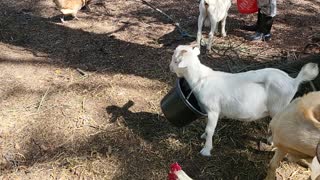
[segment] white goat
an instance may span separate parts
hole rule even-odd
[[[278,112],[282,110],[290,102],[297,90],[300,83],[304,81],[309,81],[315,78],[318,74],[318,68],[317,64],[310,63],[304,66],[295,80],[290,77],[284,72],[277,69],[269,68],[241,73],[233,74],[224,72],[214,71],[200,62],[198,58],[200,50],[196,47],[180,45],[175,49],[170,66],[170,70],[175,73],[179,77],[184,77],[192,89],[199,102],[201,107],[208,113],[208,121],[206,127],[205,132],[201,137],[206,139],[205,145],[200,154],[206,156],[211,156],[210,152],[212,148],[212,139],[217,123],[219,117],[225,117],[247,121],[253,121],[268,116],[272,117]]]
[[[310,166],[310,163],[313,157],[316,156],[316,149],[317,145],[320,140],[320,92],[314,92],[306,95],[301,98],[298,98],[293,101],[281,112],[277,114],[273,118],[270,123],[270,129],[272,133],[272,139],[273,143],[276,148],[275,154],[270,163],[267,177],[265,178],[268,180],[274,180],[276,175],[276,168],[280,166],[280,162],[288,153],[289,157],[289,160],[297,161],[301,159],[307,160],[307,165]],[[320,168],[314,161],[313,166],[312,172],[314,177],[320,176]]]
[[[214,32],[217,32],[217,27],[219,22],[221,21],[221,34],[223,37],[226,36],[225,26],[226,24],[226,20],[228,13],[228,11],[231,5],[231,0],[201,0],[199,5],[199,9],[200,13],[198,19],[198,23],[197,42],[198,46],[200,49],[203,23],[207,26],[211,25],[211,29],[209,33],[209,38],[207,46],[207,48],[210,52],[211,48],[214,34]]]

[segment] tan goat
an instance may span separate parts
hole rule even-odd
[[[275,153],[270,163],[268,173],[266,179],[269,180],[274,180],[276,175],[276,168],[280,166],[280,161],[288,154],[289,160],[297,161],[301,159],[310,160],[316,156],[316,148],[318,143],[320,139],[320,92],[313,92],[306,95],[301,98],[297,98],[292,102],[281,112],[275,115],[270,123],[270,127],[272,134],[272,139],[273,143],[276,148]],[[320,174],[314,176],[316,177],[320,175]]]
[[[71,15],[76,19],[78,19],[77,16],[78,11],[83,7],[86,6],[88,8],[90,7],[88,6],[91,1],[92,0],[53,0],[57,7],[63,15],[61,18],[61,22],[64,22],[64,16],[67,15]]]

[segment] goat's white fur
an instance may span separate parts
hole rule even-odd
[[[215,71],[204,65],[199,61],[198,57],[200,50],[196,47],[180,45],[175,49],[170,66],[170,70],[175,73],[179,77],[184,77],[192,89],[199,102],[201,107],[208,113],[208,120],[205,132],[201,137],[206,139],[205,145],[200,154],[206,156],[211,156],[210,152],[212,148],[212,138],[217,124],[218,118],[225,117],[247,121],[253,121],[268,116],[272,117],[278,112],[282,110],[290,102],[297,90],[300,83],[304,81],[308,81],[314,79],[318,74],[318,65],[310,63],[304,66],[295,80],[282,71],[277,69],[270,68],[234,74],[225,72]]]
[[[289,160],[295,162],[299,161],[305,165],[310,166],[312,158],[316,155],[316,148],[318,143],[320,139],[320,92],[313,92],[306,95],[301,98],[298,98],[291,102],[285,109],[274,116],[270,123],[270,129],[272,133],[272,139],[273,143],[276,148],[275,154],[270,163],[267,177],[265,178],[268,180],[274,180],[276,176],[276,170],[279,166],[282,159],[287,155]],[[316,180],[315,176],[320,178],[320,169],[318,161],[314,161],[311,167],[312,169],[312,180]],[[303,161],[299,160],[303,159]]]
[[[203,23],[207,26],[211,25],[211,29],[209,33],[209,38],[207,46],[207,50],[211,50],[212,43],[214,34],[214,32],[217,32],[217,27],[219,22],[221,22],[221,34],[223,37],[226,36],[225,26],[226,24],[226,20],[228,13],[228,11],[231,5],[231,0],[201,0],[199,5],[199,9],[200,13],[198,18],[198,22],[197,43],[199,48],[200,48],[202,33]]]

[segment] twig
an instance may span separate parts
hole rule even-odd
[[[304,51],[305,53],[308,48],[313,46],[320,47],[320,44],[318,43],[310,43],[308,44],[304,47],[303,53]]]
[[[42,113],[54,108],[58,106],[59,105],[55,105],[50,107],[49,107],[41,111]],[[38,114],[39,113],[37,110],[37,112],[26,115],[26,117],[32,116]]]
[[[225,125],[221,127],[221,128],[216,131],[217,133],[217,134],[223,129],[227,126],[226,123]]]
[[[11,157],[8,156],[10,155],[4,154],[3,156],[6,161],[13,164],[15,166],[17,166],[17,163],[15,159]]]
[[[98,126],[90,125],[90,124],[86,126],[96,129],[100,131],[105,131],[107,130]]]
[[[293,52],[293,54],[294,60],[298,60],[298,59],[295,52]]]
[[[87,73],[79,68],[76,68],[76,69],[81,75],[86,76],[87,76]]]
[[[49,86],[45,93],[42,97],[38,107],[37,109],[37,113],[38,113],[41,107],[43,102],[49,91],[50,87]]]
[[[299,170],[297,170],[293,172],[288,179],[290,180],[291,179],[295,179],[293,178],[294,176]]]
[[[233,69],[232,69],[229,61],[227,59],[226,63],[227,61],[227,65],[230,73],[234,73]],[[231,60],[231,59],[228,55],[227,57]]]
[[[84,108],[85,104],[84,106],[85,102],[85,96],[82,101],[82,112],[85,112],[85,106]]]
[[[285,177],[281,172],[277,172],[281,178],[282,180],[286,179],[283,177]]]

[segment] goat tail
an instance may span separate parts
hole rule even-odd
[[[310,122],[316,127],[320,129],[320,104],[319,104],[314,107],[308,108],[309,109],[304,109],[303,114],[306,120],[308,120]]]
[[[300,71],[298,75],[295,79],[296,84],[298,85],[303,82],[308,81],[310,81],[314,79],[318,76],[319,72],[319,68],[317,64],[315,63],[309,63],[305,65],[304,65]]]
[[[211,23],[210,22],[210,18],[209,20],[208,14],[209,0],[204,0],[205,14],[206,12],[205,17],[206,17],[204,21],[204,25],[205,27],[209,27]]]

